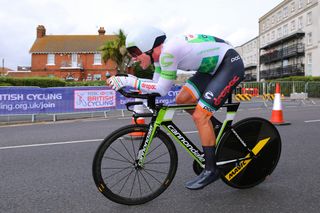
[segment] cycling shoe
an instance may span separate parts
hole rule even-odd
[[[189,189],[192,190],[196,190],[201,189],[208,185],[208,184],[212,183],[217,180],[219,179],[220,175],[218,171],[218,170],[213,171],[207,170],[203,170],[200,174],[199,176],[198,176],[193,180],[187,182],[185,186]]]

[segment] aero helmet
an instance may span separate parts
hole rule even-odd
[[[138,29],[128,34],[126,38],[126,47],[131,56],[136,57],[142,54],[142,53],[146,53],[151,56],[153,48],[154,48],[160,45],[164,42],[166,38],[166,34],[161,30],[154,27],[148,26],[146,26]]]

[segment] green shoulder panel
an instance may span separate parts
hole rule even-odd
[[[212,36],[200,34],[196,35],[188,35],[186,38],[189,43],[195,43],[210,42],[215,42],[215,38]]]
[[[214,71],[217,65],[219,58],[219,56],[213,56],[211,57],[203,58],[200,66],[198,70],[199,72],[204,73],[210,73]]]

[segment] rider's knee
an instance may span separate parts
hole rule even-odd
[[[182,89],[176,97],[176,103],[179,104],[189,104],[196,103],[197,101],[195,97],[185,88],[187,87],[183,87]]]
[[[176,104],[184,104],[186,101],[187,100],[180,95],[179,94],[176,98]]]
[[[192,116],[192,117],[194,121],[197,125],[201,125],[206,124],[212,115],[213,114],[208,113],[201,108],[202,107],[197,106]]]

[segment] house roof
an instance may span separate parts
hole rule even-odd
[[[98,51],[98,48],[102,46],[106,42],[117,38],[117,35],[47,35],[40,38],[37,38],[34,43],[29,52],[32,53],[39,53],[37,54],[46,53],[94,53]]]
[[[5,67],[0,67],[0,72],[4,72],[13,71],[12,69]]]

